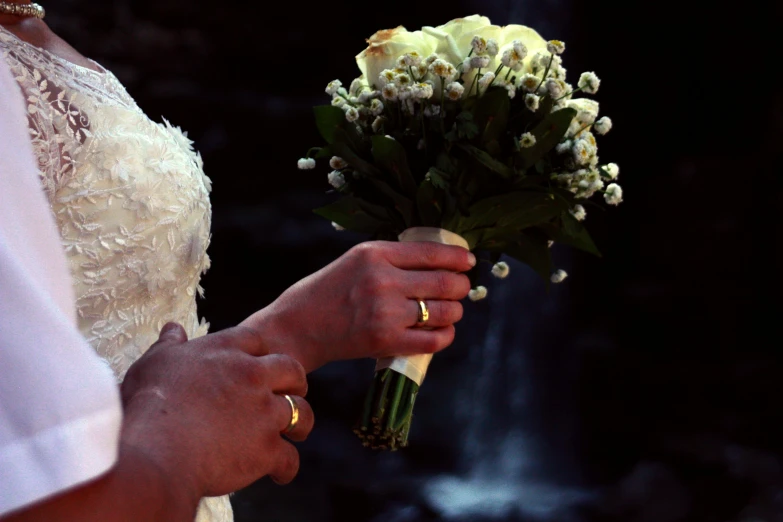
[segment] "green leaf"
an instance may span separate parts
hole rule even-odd
[[[384,181],[369,177],[366,181],[372,186],[389,199],[395,209],[399,212],[402,217],[406,228],[414,225],[414,205],[412,200],[399,193],[386,183]]]
[[[404,193],[412,197],[416,194],[417,186],[408,164],[406,152],[404,148],[398,141],[382,136],[376,135],[372,137],[372,154],[376,165],[391,173],[393,178]]]
[[[551,256],[546,237],[542,234],[536,234],[532,232],[500,235],[490,239],[486,239],[475,247],[479,249],[497,253],[502,253],[510,256],[526,264],[542,277],[548,289],[552,270]]]
[[[444,189],[448,189],[450,185],[448,180],[450,175],[434,167],[431,167],[425,177],[425,179],[429,179],[433,186],[437,188]]]
[[[467,231],[472,229],[492,227],[513,227],[519,229],[537,225],[558,215],[565,206],[546,192],[524,191],[518,191],[483,199],[470,207],[470,215],[461,218],[459,225],[460,231]]]
[[[313,212],[351,231],[374,234],[380,229],[385,228],[391,220],[387,210],[380,206],[371,204],[351,196],[345,196],[330,204],[316,209]]]
[[[486,143],[493,140],[499,140],[505,131],[508,123],[511,101],[505,88],[499,87],[491,87],[476,101],[473,120],[477,128],[482,133],[482,142]]]
[[[463,143],[459,143],[457,145],[485,166],[505,178],[511,178],[514,174],[513,169],[494,158],[486,152],[472,145]]]
[[[566,108],[557,111],[550,114],[530,132],[536,137],[536,143],[531,147],[521,149],[518,154],[519,161],[518,168],[526,169],[536,164],[541,158],[558,144],[567,131],[573,118],[576,114],[575,110],[570,108]]]
[[[601,258],[601,254],[584,225],[575,219],[568,211],[562,213],[561,221],[563,226],[556,230],[552,237],[555,242],[574,247],[597,256]]]
[[[334,142],[334,131],[346,121],[344,111],[338,107],[330,105],[322,105],[313,108],[317,127],[323,139],[330,144]]]
[[[428,226],[439,227],[441,222],[442,214],[442,205],[441,196],[430,181],[425,180],[419,186],[417,193],[417,205],[419,216],[423,226]]]
[[[377,178],[382,177],[382,172],[375,166],[361,157],[346,143],[340,140],[332,143],[331,147],[334,154],[342,158],[352,167],[356,170],[369,176]],[[345,132],[338,128],[335,134],[339,137]]]

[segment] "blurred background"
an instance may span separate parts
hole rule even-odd
[[[214,183],[212,268],[202,281],[207,293],[199,308],[215,330],[230,326],[274,300],[289,285],[327,264],[365,237],[336,231],[310,210],[329,201],[325,171],[297,171],[296,160],[319,142],[310,107],[329,102],[323,87],[335,77],[347,84],[358,74],[353,58],[375,30],[403,25],[411,30],[479,12],[498,24],[521,23],[568,44],[564,59],[572,83],[582,71],[595,71],[604,81],[596,97],[615,127],[600,143],[601,159],[620,164],[625,203],[606,212],[591,211],[586,222],[604,256],[602,260],[554,246],[555,261],[571,275],[548,294],[534,272],[511,260],[511,275],[504,282],[485,278],[489,299],[467,304],[454,346],[436,357],[419,398],[409,449],[395,453],[372,453],[350,433],[372,375],[373,361],[337,363],[313,373],[309,396],[318,420],[311,439],[299,446],[303,463],[298,479],[284,488],[264,479],[232,497],[237,521],[313,522],[502,521],[770,522],[783,520],[783,357],[781,353],[781,222],[783,91],[774,71],[780,62],[782,9],[780,2],[724,4],[666,0],[657,2],[477,0],[270,4],[240,1],[228,3],[193,0],[49,0],[46,4],[50,26],[79,50],[113,71],[152,119],[165,117],[189,132]]]

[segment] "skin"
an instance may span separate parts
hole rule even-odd
[[[471,287],[464,273],[475,264],[475,257],[462,248],[431,243],[366,242],[355,247],[329,265],[292,286],[270,305],[233,328],[188,341],[183,328],[170,322],[163,329],[159,340],[131,367],[121,387],[124,415],[118,463],[105,475],[2,518],[4,522],[63,520],[96,521],[193,521],[199,498],[233,492],[266,475],[282,485],[292,481],[299,468],[299,454],[288,440],[303,441],[313,428],[313,413],[306,399],[306,373],[334,360],[436,352],[450,345],[454,337],[454,325],[463,315],[461,300]],[[49,30],[44,21],[0,15],[0,24],[20,38],[76,64],[97,70],[96,66]],[[281,394],[290,394],[301,411],[296,430],[282,435],[291,418],[291,407]],[[415,299],[424,299],[431,313],[427,331],[415,327],[419,309]]]

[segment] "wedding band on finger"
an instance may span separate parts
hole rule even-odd
[[[418,305],[419,309],[418,308],[417,326],[422,326],[426,324],[429,320],[430,316],[429,310],[426,304],[423,300],[417,299],[416,301]]]
[[[299,409],[296,403],[289,394],[284,394],[283,397],[287,400],[291,407],[291,419],[288,426],[283,432],[288,433],[294,430],[299,420]]]

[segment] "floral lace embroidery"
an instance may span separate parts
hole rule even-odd
[[[169,123],[155,124],[142,112],[111,72],[98,72],[77,66],[24,42],[0,26],[0,52],[11,69],[25,97],[32,141],[39,165],[41,179],[63,239],[75,285],[79,326],[84,336],[122,379],[129,366],[157,339],[160,328],[167,320],[182,323],[191,338],[205,334],[209,325],[198,320],[195,298],[204,292],[199,285],[200,275],[209,267],[208,248],[211,213],[209,199],[210,181],[204,174],[202,161],[183,132]]]

